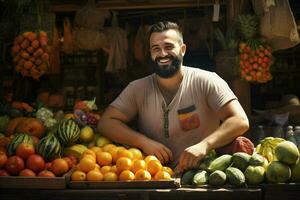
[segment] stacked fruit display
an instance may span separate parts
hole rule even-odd
[[[76,164],[76,160],[72,157],[52,158],[50,161],[49,157],[43,155],[43,150],[49,152],[52,147],[55,147],[55,145],[49,142],[45,144],[43,140],[44,138],[39,141],[37,145],[34,145],[33,139],[27,134],[17,134],[9,143],[6,149],[2,148],[0,151],[0,176],[10,176],[8,175],[17,176],[32,176],[57,177],[62,176],[66,173]],[[45,150],[46,145],[48,149]],[[44,140],[49,140],[48,138]]]
[[[216,154],[211,154],[205,157],[200,164],[198,169],[186,171],[182,176],[181,181],[182,185],[191,185],[200,186],[208,184],[214,186],[223,186],[226,184],[232,185],[238,187],[242,187],[248,184],[258,184],[266,182],[269,183],[277,183],[300,182],[300,170],[299,151],[295,144],[292,143],[281,138],[277,139],[266,138],[258,147],[258,154],[256,151],[251,155],[245,152],[236,152],[231,155],[230,154],[226,154],[216,157]],[[259,153],[261,153],[273,160],[268,163],[268,159]],[[274,154],[272,157],[268,154]],[[274,147],[274,150],[270,149]]]
[[[31,77],[37,80],[41,77],[40,76],[46,73],[48,67],[49,61],[49,57],[48,53],[49,49],[49,45],[47,47],[48,39],[47,33],[43,31],[39,31],[38,33],[32,32],[25,32],[19,35],[15,38],[14,43],[12,49],[13,61],[15,65],[15,70],[20,73],[25,77]]]
[[[145,181],[156,180],[171,180],[173,173],[172,169],[168,167],[162,165],[160,161],[153,155],[149,155],[145,157],[139,149],[135,148],[126,148],[123,146],[117,146],[111,143],[105,145],[102,147],[95,146],[85,150],[83,153],[79,162],[71,176],[71,181],[128,181],[141,180]]]
[[[272,79],[270,68],[273,63],[272,50],[270,46],[266,44],[261,40],[255,38],[257,34],[258,21],[256,16],[250,15],[242,15],[238,17],[238,27],[244,39],[239,45],[239,69],[241,77],[247,81],[251,82],[262,83],[266,83]]]
[[[79,100],[75,102],[73,110],[74,110],[74,117],[76,121],[77,122],[81,125],[87,125],[95,127],[97,123],[97,122],[100,118],[100,115],[93,111],[97,110],[96,100],[95,98],[92,100]]]

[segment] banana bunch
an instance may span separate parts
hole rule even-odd
[[[70,147],[66,148],[65,147],[63,154],[66,156],[70,155],[75,156],[78,160],[80,159],[82,154],[88,149],[87,147],[81,144],[76,144]]]
[[[264,156],[270,162],[277,159],[275,155],[275,147],[280,143],[286,140],[282,139],[284,138],[274,137],[267,137],[260,141],[260,143],[256,146],[255,151],[255,152],[260,154]]]

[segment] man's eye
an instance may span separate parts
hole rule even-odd
[[[161,50],[158,48],[153,48],[152,50],[153,52],[157,52]]]
[[[166,46],[165,49],[168,50],[172,50],[173,48],[173,46]]]

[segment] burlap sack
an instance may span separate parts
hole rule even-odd
[[[299,35],[297,30],[297,26],[291,9],[288,0],[252,0],[253,7],[255,11],[255,13],[259,16],[260,20],[260,32],[262,36],[266,38],[267,42],[270,44],[274,51],[282,49],[285,49],[293,47],[299,43]]]
[[[88,28],[91,29],[96,30],[100,30],[103,28],[105,21],[106,18],[110,17],[110,14],[108,10],[100,9],[102,8],[97,8],[95,4],[95,0],[88,0],[88,2],[86,6],[76,12],[75,18],[74,23],[75,21],[75,26]]]
[[[106,35],[102,32],[95,30],[85,28],[81,27],[82,28],[75,27],[73,30],[73,39],[74,39],[73,43],[76,48],[77,49],[84,50],[88,50],[92,51],[95,50],[100,49],[105,46],[108,41]]]

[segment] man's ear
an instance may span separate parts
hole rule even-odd
[[[181,50],[183,57],[185,55],[186,49],[186,44],[183,43],[181,46]]]

